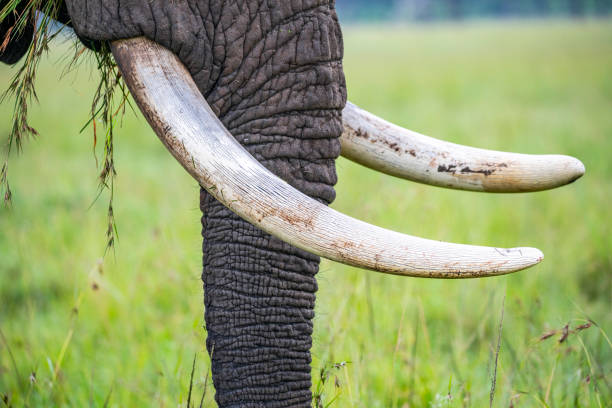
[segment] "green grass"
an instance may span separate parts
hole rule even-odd
[[[510,276],[466,281],[436,281],[387,276],[323,261],[320,274],[312,363],[314,389],[324,403],[337,407],[488,407],[500,320],[504,308],[494,407],[607,407],[612,403],[612,347],[604,334],[612,336],[612,245],[610,213],[612,186],[612,26],[611,20],[585,22],[543,21],[400,27],[349,27],[345,29],[345,65],[350,100],[405,127],[458,143],[526,153],[565,153],[582,159],[588,174],[576,183],[555,191],[515,195],[490,195],[446,190],[393,179],[342,159],[337,164],[340,180],[335,208],[378,225],[428,238],[500,246],[536,246],[547,255],[541,266]],[[91,132],[78,133],[86,121],[97,76],[88,65],[60,78],[67,46],[61,46],[43,62],[38,83],[39,104],[30,111],[41,137],[11,159],[12,210],[0,209],[0,396],[13,406],[126,407],[144,406],[186,407],[193,357],[197,355],[193,392],[198,405],[210,365],[204,342],[197,185],[166,152],[140,115],[128,114],[116,137],[115,213],[120,234],[116,249],[105,257],[106,195],[93,204],[98,184]],[[11,105],[1,105],[0,137],[10,131]],[[572,329],[591,320],[597,324],[559,341],[566,323]],[[0,76],[5,87],[14,71],[2,66]],[[213,405],[213,389],[209,379],[204,406]],[[558,330],[545,341],[540,337]]]

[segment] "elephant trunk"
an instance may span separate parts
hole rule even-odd
[[[202,190],[201,197],[204,264],[205,314],[207,333],[207,347],[212,359],[212,372],[219,406],[310,406],[310,355],[312,323],[317,285],[315,279],[319,258],[292,247],[242,220]]]
[[[296,248],[260,230],[237,216],[202,189],[199,200],[202,212],[203,258],[203,274],[207,347],[212,359],[212,372],[218,405],[223,407],[244,406],[311,406],[310,353],[319,257]],[[243,146],[268,169],[304,193],[328,205],[336,197],[332,186],[336,183],[335,160],[340,152],[339,137],[342,131],[341,110],[347,100],[341,64],[342,41],[334,10],[327,5],[298,13],[274,24],[274,41],[269,44],[271,51],[261,55],[269,61],[261,66],[240,90],[236,105],[228,104],[228,98],[212,93],[207,99],[226,127]]]
[[[311,397],[310,356],[312,324],[317,286],[315,278],[319,263],[318,257],[296,248],[260,230],[237,216],[202,189],[199,200],[202,212],[203,258],[203,278],[205,294],[205,316],[208,335],[207,347],[212,357],[212,372],[219,406],[310,406]],[[333,185],[336,181],[334,161],[340,150],[338,138],[342,129],[340,115],[336,109],[343,101],[343,92],[327,92],[332,83],[314,83],[290,94],[299,101],[315,94],[311,107],[317,107],[316,111],[305,112],[296,106],[296,111],[281,112],[290,101],[266,105],[267,116],[251,123],[245,132],[225,123],[235,136],[269,169],[309,195],[325,203],[331,202],[334,197]],[[323,78],[315,72],[321,68],[308,67],[312,78]],[[288,83],[297,83],[295,79],[289,79]]]

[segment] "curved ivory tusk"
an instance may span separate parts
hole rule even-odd
[[[194,178],[215,197],[238,215],[267,232],[295,246],[326,258],[347,264],[388,273],[426,277],[449,278],[478,277],[504,274],[523,269],[540,262],[543,256],[539,250],[531,248],[503,249],[444,243],[410,236],[386,230],[354,219],[325,206],[298,191],[268,171],[241,146],[222,125],[199,92],[190,75],[175,55],[161,46],[143,38],[116,41],[112,45],[112,50],[126,83],[144,115],[161,140],[173,155]]]
[[[437,186],[466,190],[503,193],[539,191],[558,187],[572,182],[581,177],[585,171],[584,165],[577,159],[562,155],[532,155],[501,152],[464,146],[442,141],[407,130],[386,121],[348,102],[343,112],[344,131],[341,139],[342,155],[351,160],[387,174],[414,181]]]

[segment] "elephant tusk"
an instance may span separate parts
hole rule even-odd
[[[540,191],[555,188],[575,181],[584,174],[585,168],[581,161],[572,157],[561,155],[532,155],[502,152],[482,149],[459,145],[435,139],[400,127],[386,121],[348,102],[343,112],[344,131],[341,138],[342,156],[368,167],[390,175],[426,184],[463,190],[505,193]]]
[[[142,112],[163,143],[184,168],[213,196],[241,217],[265,231],[301,249],[341,263],[393,274],[424,277],[451,278],[481,277],[511,273],[537,264],[543,257],[539,250],[531,248],[504,249],[445,243],[414,237],[383,229],[360,221],[338,212],[308,197],[268,171],[243,148],[222,125],[201,94],[187,70],[172,52],[149,40],[141,37],[113,42],[111,48],[126,83]]]

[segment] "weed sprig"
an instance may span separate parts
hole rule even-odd
[[[7,47],[11,38],[15,38],[22,34],[28,23],[36,24],[33,39],[22,64],[5,93],[0,97],[0,102],[9,97],[14,98],[13,124],[6,143],[6,154],[0,170],[0,189],[5,205],[10,205],[12,196],[9,180],[9,158],[14,148],[20,153],[24,141],[29,137],[36,137],[40,134],[28,121],[28,109],[31,103],[38,101],[35,89],[36,74],[41,58],[49,49],[49,43],[61,33],[63,27],[53,31],[49,30],[51,24],[56,18],[60,10],[61,1],[57,0],[48,1],[40,0],[11,0],[0,12],[0,22],[11,15],[16,15],[15,24],[8,31],[6,38],[0,40],[0,51]],[[98,198],[105,190],[109,191],[109,202],[107,211],[106,250],[113,248],[118,236],[113,207],[114,195],[114,181],[117,174],[114,163],[114,130],[124,112],[128,93],[107,43],[100,43],[94,54],[100,78],[91,106],[90,117],[81,131],[91,125],[93,130],[93,142],[94,158],[99,134],[97,123],[102,123],[104,130],[104,138],[103,159],[100,167],[97,157],[96,162],[100,169]],[[75,66],[85,53],[86,48],[82,46],[77,49],[68,67]],[[20,12],[18,7],[23,1],[28,2]]]
[[[29,0],[21,12],[17,8],[22,1],[18,0],[11,0],[0,12],[0,22],[12,14],[16,16],[15,24],[8,30],[6,38],[2,39],[0,50],[5,50],[11,38],[16,38],[22,34],[28,23],[35,24],[37,16],[41,15],[31,44],[25,56],[24,61],[7,89],[0,98],[1,103],[8,97],[14,97],[14,107],[13,124],[6,145],[6,155],[0,173],[0,189],[6,205],[10,205],[12,196],[8,176],[8,160],[14,147],[21,152],[23,141],[29,137],[35,137],[40,134],[28,123],[28,108],[31,103],[38,100],[35,89],[36,74],[41,57],[48,49],[49,42],[60,33],[60,29],[51,34],[48,29],[51,22],[57,15],[59,10],[59,1],[48,1],[43,4],[43,0]]]
[[[99,196],[104,190],[108,190],[110,195],[107,212],[106,250],[113,248],[118,235],[113,209],[114,195],[114,183],[116,175],[114,160],[114,132],[115,128],[125,112],[125,108],[129,93],[111,53],[110,48],[107,43],[102,43],[100,48],[95,54],[100,80],[93,98],[90,118],[82,130],[91,124],[93,129],[93,144],[94,156],[98,139],[97,120],[104,125],[104,154],[99,175]],[[77,53],[74,58],[78,58],[83,53]]]

